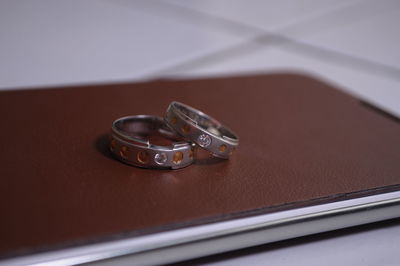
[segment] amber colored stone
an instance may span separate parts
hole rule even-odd
[[[120,150],[120,156],[125,159],[127,159],[129,155],[130,151],[129,151],[128,147],[124,146],[122,146]]]
[[[112,139],[110,144],[110,148],[113,152],[114,151],[116,147],[116,143],[117,144],[115,139]]]
[[[187,125],[184,125],[181,129],[181,130],[184,134],[188,134],[190,131],[190,126],[186,124]]]
[[[189,157],[192,161],[194,157],[194,152],[192,148],[189,152]]]
[[[143,164],[148,162],[149,156],[147,152],[145,151],[141,151],[137,153],[137,159],[140,163],[144,163]]]
[[[183,158],[183,153],[179,151],[177,152],[175,152],[173,156],[173,162],[176,164],[180,164],[182,162]]]
[[[226,151],[227,146],[224,144],[223,144],[219,146],[219,151],[222,153]]]
[[[170,119],[170,123],[173,125],[175,125],[177,122],[177,118],[175,117],[173,117]]]

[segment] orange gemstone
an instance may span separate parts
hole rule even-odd
[[[190,126],[186,124],[187,125],[184,125],[181,129],[181,130],[184,134],[188,134],[190,131]]]
[[[183,153],[179,151],[177,152],[175,152],[173,156],[173,162],[176,164],[180,164],[182,162],[183,158]]]
[[[120,156],[125,159],[127,159],[129,155],[130,151],[129,151],[128,147],[124,146],[122,146],[120,150]]]
[[[170,119],[170,123],[173,125],[175,125],[177,122],[177,118],[175,117],[173,117]]]
[[[226,151],[227,146],[224,144],[223,144],[219,146],[219,151],[222,153]]]
[[[114,151],[116,147],[116,143],[117,144],[115,139],[112,139],[110,145],[111,152],[112,151]]]
[[[149,158],[149,156],[147,152],[145,151],[139,151],[141,152],[137,153],[137,159],[139,162],[144,164],[145,162],[146,164]]]

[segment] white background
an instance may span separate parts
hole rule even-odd
[[[147,1],[110,0],[59,1],[47,0],[27,1],[0,0],[0,89],[29,89],[35,87],[143,80],[167,76],[184,77],[244,75],[248,73],[263,73],[289,71],[307,73],[318,77],[395,115],[400,116],[400,1],[390,0],[273,0],[261,1],[229,0]],[[400,265],[400,222],[387,222],[382,224],[343,231],[339,233],[268,245],[222,257],[198,260],[190,264],[224,265]]]

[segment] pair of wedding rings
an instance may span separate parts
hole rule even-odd
[[[110,150],[121,161],[131,165],[146,168],[177,169],[190,165],[195,161],[197,146],[210,152],[213,156],[225,159],[228,159],[232,153],[238,146],[239,140],[236,134],[216,120],[200,111],[189,106],[178,102],[172,102],[169,106],[163,119],[157,116],[145,115],[130,116],[117,119],[113,122],[112,127]]]

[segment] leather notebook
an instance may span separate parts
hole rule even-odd
[[[96,85],[0,92],[0,119],[2,123],[0,158],[0,200],[1,204],[0,253],[4,260],[67,248],[155,234],[179,229],[294,209],[396,191],[400,189],[400,127],[399,120],[325,83],[304,75],[277,74],[190,80],[159,80],[137,83]],[[163,116],[170,101],[179,101],[195,107],[216,118],[240,135],[240,144],[230,160],[201,159],[191,166],[177,170],[154,170],[138,168],[121,163],[111,156],[108,148],[111,123],[117,118],[128,115],[149,114]]]

